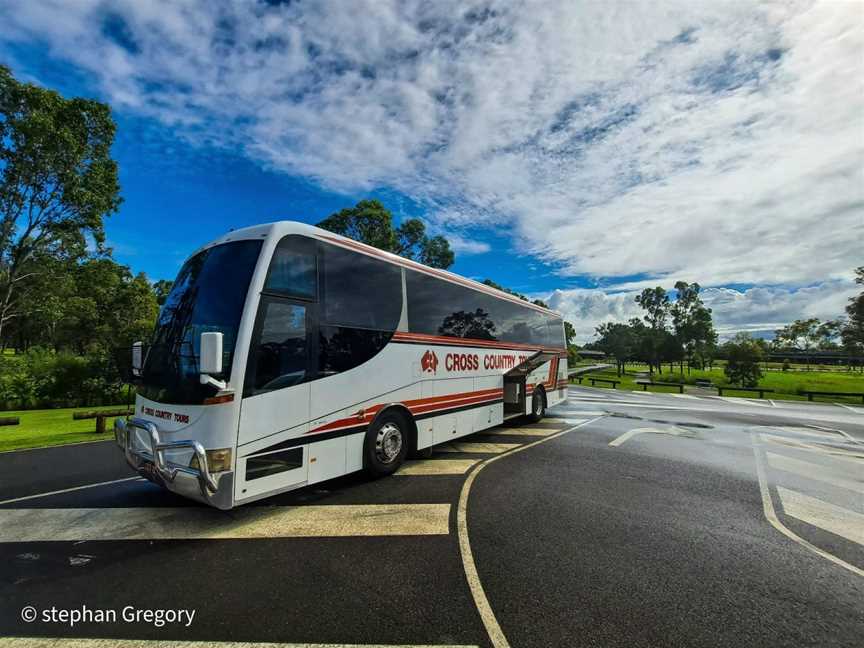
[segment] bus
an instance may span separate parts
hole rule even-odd
[[[394,474],[408,457],[428,455],[428,449],[522,416],[538,422],[548,408],[567,399],[567,355],[562,317],[555,312],[455,274],[430,267],[302,223],[283,221],[233,231],[201,248],[184,263],[161,310],[150,344],[133,344],[132,365],[138,387],[133,417],[115,422],[115,437],[129,465],[147,479],[185,497],[225,509],[362,470],[375,477]]]

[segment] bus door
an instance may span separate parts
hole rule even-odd
[[[238,446],[269,438],[274,439],[271,444],[256,443],[254,453],[238,451],[235,499],[240,500],[277,490],[299,486],[308,480],[309,446],[304,435],[309,431],[311,384],[317,370],[318,340],[317,265],[313,241],[290,235],[277,246],[260,299],[250,346],[238,434]]]
[[[537,352],[509,371],[504,376],[504,418],[506,419],[526,413],[527,391],[527,376],[541,366],[557,356],[557,353]]]

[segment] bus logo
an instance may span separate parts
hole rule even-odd
[[[423,355],[421,359],[421,367],[423,372],[437,373],[438,360],[436,355],[432,350],[427,350]]]

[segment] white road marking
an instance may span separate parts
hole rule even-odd
[[[455,453],[491,453],[498,454],[517,447],[520,444],[502,443],[453,442],[445,445],[434,447],[434,452]]]
[[[851,441],[855,443],[864,445],[864,441],[851,436],[851,435],[841,429],[825,427],[812,424],[805,424],[807,427],[819,430],[834,432],[842,435]]]
[[[688,437],[692,438],[696,435],[691,431],[673,427],[667,428],[662,428],[647,427],[643,428],[635,428],[619,436],[607,445],[616,447],[621,445],[628,440],[640,434],[646,434],[646,433],[667,435]]]
[[[480,434],[485,435],[521,436],[549,436],[557,431],[553,428],[549,428],[545,429],[541,428],[493,428],[491,429],[480,432]]]
[[[777,490],[782,503],[784,512],[788,515],[856,543],[864,545],[864,515],[801,493],[778,486]]]
[[[474,464],[478,463],[479,459],[433,459],[429,460],[424,460],[408,461],[393,474],[400,476],[409,476],[450,475],[460,475],[466,473]]]
[[[490,605],[481,582],[479,576],[471,549],[467,525],[467,509],[470,491],[472,485],[478,473],[486,466],[495,461],[558,437],[597,420],[596,418],[573,427],[562,430],[554,434],[520,446],[512,451],[484,460],[468,477],[463,485],[460,495],[457,511],[457,529],[464,570],[476,606],[494,648],[509,648],[509,643],[500,626]]]
[[[841,407],[856,413],[864,415],[864,407],[855,407],[838,402],[834,402],[833,404]]]
[[[3,639],[3,647],[14,648],[211,648],[215,646],[219,648],[477,648],[477,646],[463,645],[439,645],[345,644],[309,644],[268,642],[198,641],[126,639],[62,638],[30,637],[9,637]]]
[[[817,443],[812,443],[775,435],[762,433],[762,438],[776,444],[778,444],[801,450],[812,451],[824,454],[846,461],[850,461],[854,462],[858,465],[864,466],[864,453],[848,451]]]
[[[603,411],[588,411],[565,409],[561,409],[560,412],[568,417],[584,417],[591,418],[599,416],[602,416],[607,412]]]
[[[107,485],[132,481],[147,481],[143,478],[138,476],[131,477],[108,481],[83,485],[69,488],[31,495],[0,501],[0,505],[8,504],[61,494]]]
[[[0,509],[0,542],[11,542],[194,539],[223,539],[427,535],[445,535],[449,533],[450,504],[340,505],[283,507],[241,507],[229,513],[206,507],[145,508],[51,509]]]
[[[817,438],[822,441],[841,441],[845,440],[838,434],[838,431],[831,430],[824,428],[820,428],[813,426],[802,427],[796,426],[765,426],[766,428],[796,435],[802,435]]]
[[[769,492],[765,468],[762,461],[760,449],[761,445],[759,440],[760,434],[751,433],[751,442],[753,447],[764,514],[769,523],[784,535],[804,547],[824,558],[864,578],[864,570],[852,565],[812,544],[799,536],[782,524],[776,514]]]
[[[835,470],[831,475],[827,473],[833,469],[829,467],[770,452],[767,452],[768,462],[771,467],[777,469],[796,474],[800,476],[864,494],[864,481],[857,481],[837,475]]]
[[[723,400],[735,404],[746,404],[754,406],[765,407],[771,407],[771,405],[761,401],[745,397],[717,397]]]
[[[671,394],[666,394],[668,395],[677,398],[692,399],[697,400],[701,400],[701,398],[693,395],[687,394],[673,393],[669,393]]]

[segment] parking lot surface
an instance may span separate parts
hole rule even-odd
[[[0,454],[0,631],[12,646],[146,645],[143,640],[264,641],[282,644],[524,646],[860,646],[864,628],[864,407],[634,392],[572,387],[569,400],[538,425],[517,424],[486,431],[437,449],[430,458],[410,462],[395,476],[374,481],[353,475],[226,512],[202,508],[132,475],[111,442]],[[176,620],[159,625],[143,611],[171,609]],[[91,610],[81,622],[58,620],[59,611]],[[25,606],[36,610],[36,620],[23,620]],[[118,619],[100,618],[93,611],[113,611]],[[49,645],[40,637],[64,639]]]

